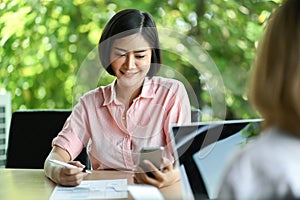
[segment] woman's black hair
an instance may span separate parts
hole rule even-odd
[[[152,50],[151,63],[150,69],[147,76],[151,77],[155,75],[159,71],[161,62],[161,51],[159,45],[159,41],[158,34],[155,22],[153,18],[149,13],[143,12],[139,10],[133,9],[126,9],[119,12],[113,16],[104,29],[98,45],[98,50],[101,63],[108,73],[112,75],[115,75],[112,69],[111,64],[110,56],[111,50],[113,43],[116,39],[122,38],[133,34],[140,33],[149,44]]]

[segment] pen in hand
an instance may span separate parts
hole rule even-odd
[[[50,162],[63,166],[69,168],[75,169],[80,168],[74,165],[68,164],[68,163],[53,159],[49,159]],[[91,174],[92,172],[89,170],[83,169],[83,173],[84,172]]]

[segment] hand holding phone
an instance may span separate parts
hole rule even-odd
[[[149,160],[157,169],[161,170],[162,160],[164,151],[164,147],[143,147],[140,151],[139,158],[138,162],[140,167],[147,173],[147,175],[153,178],[154,178],[154,176],[151,172],[149,168],[143,163],[143,160]]]

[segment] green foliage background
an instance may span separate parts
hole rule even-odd
[[[252,110],[247,99],[248,77],[255,54],[258,41],[261,37],[265,23],[273,10],[280,4],[281,0],[167,0],[140,0],[136,1],[120,0],[46,0],[42,1],[34,0],[25,1],[21,0],[1,0],[0,8],[0,92],[11,91],[12,99],[12,107],[13,111],[20,109],[71,109],[73,105],[73,88],[76,81],[76,75],[80,65],[92,49],[96,47],[103,28],[107,22],[117,11],[127,8],[136,8],[151,13],[154,17],[159,28],[163,27],[175,30],[196,40],[214,61],[223,77],[226,95],[227,119],[246,118],[258,117],[256,113]],[[210,96],[203,86],[196,70],[187,62],[179,56],[164,51],[164,64],[172,67],[187,77],[190,83],[196,92],[200,108],[205,116],[211,115],[211,101]],[[108,84],[113,78],[108,76],[98,84]]]

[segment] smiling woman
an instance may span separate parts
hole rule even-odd
[[[82,180],[85,174],[81,169],[70,169],[55,165],[48,160],[55,159],[75,165],[80,168],[84,167],[81,163],[73,161],[83,148],[87,147],[93,170],[113,169],[134,171],[134,179],[136,183],[150,184],[160,187],[168,186],[179,180],[178,168],[174,167],[175,162],[169,130],[171,124],[178,124],[191,123],[191,110],[188,96],[183,84],[176,80],[155,76],[161,65],[161,51],[159,45],[159,40],[155,22],[150,14],[134,9],[128,9],[119,12],[108,22],[101,36],[98,49],[102,66],[112,75],[116,77],[112,83],[106,86],[102,86],[86,93],[81,97],[61,131],[53,141],[53,148],[45,162],[45,174],[55,182],[62,185],[78,185]],[[144,147],[156,147],[163,146],[165,150],[162,169],[161,171],[150,162],[145,161],[146,165],[155,177],[148,177],[144,170],[137,166],[140,149]]]

